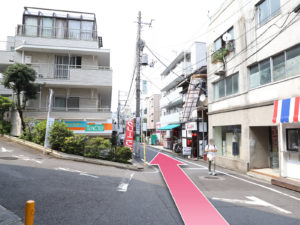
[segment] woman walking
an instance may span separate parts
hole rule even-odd
[[[214,176],[216,175],[215,170],[216,167],[215,162],[215,152],[217,152],[217,149],[214,143],[214,141],[215,140],[211,139],[210,138],[209,143],[205,148],[205,152],[209,152],[207,154],[208,161],[208,165],[209,175],[214,175]],[[211,171],[211,167],[213,163],[213,172]]]

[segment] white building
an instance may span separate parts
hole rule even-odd
[[[300,178],[299,172],[294,171],[300,171],[299,131],[300,123],[283,124],[282,131],[278,131],[277,125],[272,123],[274,104],[275,100],[290,98],[300,96],[300,35],[299,12],[293,12],[299,4],[298,0],[248,0],[232,1],[226,0],[212,18],[208,30],[208,56],[209,136],[213,138],[218,149],[217,164],[236,170],[247,171],[252,169],[269,168],[275,173],[280,170],[281,176]],[[222,60],[222,53],[224,57],[224,64]]]
[[[183,103],[183,99],[181,94],[182,88],[178,88],[176,87],[180,82],[184,80],[186,76],[190,74],[194,71],[206,65],[206,44],[202,42],[195,42],[191,47],[177,55],[177,56],[168,66],[161,74],[162,84],[161,83],[162,90],[161,88],[162,95],[160,103],[161,110],[161,114],[160,121],[162,127],[172,124],[180,123],[180,118],[182,117]]]
[[[0,68],[2,72],[9,65],[16,63],[24,63],[29,65],[36,70],[37,74],[36,83],[40,85],[40,91],[36,100],[29,100],[24,117],[38,119],[45,119],[48,111],[49,89],[53,89],[54,93],[51,117],[53,117],[57,120],[64,120],[75,133],[81,133],[91,135],[95,135],[110,136],[112,131],[111,110],[112,74],[112,70],[110,66],[110,51],[102,48],[102,38],[98,36],[96,17],[94,13],[89,13],[25,7],[24,10],[22,24],[17,25],[15,36],[8,38],[6,51],[0,51]],[[8,94],[6,89],[0,88],[0,94]],[[18,135],[19,131],[13,134]]]

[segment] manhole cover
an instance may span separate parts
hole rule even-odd
[[[0,159],[5,160],[17,160],[19,158],[15,157],[0,157]]]

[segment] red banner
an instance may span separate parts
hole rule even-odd
[[[133,138],[134,122],[132,121],[127,121],[126,127],[125,142],[125,146],[130,148],[133,152]]]

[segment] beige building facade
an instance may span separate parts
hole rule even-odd
[[[295,152],[289,152],[283,142],[286,137],[279,130],[279,126],[272,122],[275,100],[299,96],[300,90],[300,45],[299,14],[293,11],[300,2],[292,0],[259,0],[226,1],[212,18],[208,30],[208,93],[209,137],[214,139],[218,149],[217,164],[221,166],[246,172],[252,169],[270,168],[284,176],[281,169],[282,159],[283,155],[299,154]],[[224,54],[219,57],[218,53]]]

